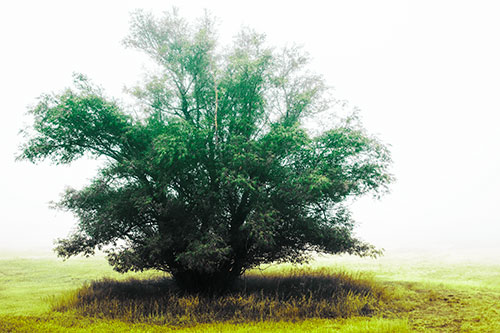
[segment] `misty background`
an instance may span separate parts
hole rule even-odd
[[[146,56],[123,47],[121,42],[128,32],[130,12],[138,8],[152,11],[158,15],[176,5],[181,16],[193,21],[208,9],[217,19],[220,45],[228,44],[241,27],[247,26],[266,34],[269,45],[300,44],[311,56],[310,70],[323,75],[335,98],[348,101],[348,108],[358,108],[365,128],[390,146],[394,162],[392,172],[397,180],[391,187],[391,193],[377,200],[367,196],[350,205],[358,224],[355,232],[363,239],[389,251],[439,248],[448,251],[487,250],[499,254],[500,222],[500,132],[498,128],[500,117],[500,19],[500,5],[493,1],[313,1],[254,1],[250,2],[222,1],[28,1],[0,2],[0,127],[0,251],[51,250],[53,239],[66,236],[77,221],[71,214],[49,209],[49,201],[57,201],[66,186],[81,187],[92,178],[99,163],[94,160],[80,160],[68,166],[58,166],[45,162],[34,165],[27,162],[14,162],[23,138],[18,132],[32,123],[26,112],[42,93],[57,92],[71,85],[73,72],[85,73],[92,81],[103,87],[107,95],[130,102],[122,88],[132,86],[140,80],[149,62]]]

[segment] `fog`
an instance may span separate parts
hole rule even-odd
[[[17,132],[31,123],[26,111],[40,94],[60,90],[71,84],[73,71],[83,73],[105,89],[107,95],[125,99],[123,87],[133,85],[139,80],[148,61],[143,55],[123,47],[120,42],[127,34],[131,10],[142,8],[159,13],[177,5],[182,17],[198,18],[206,8],[219,19],[220,43],[228,43],[243,25],[267,34],[270,45],[301,44],[312,58],[311,69],[323,75],[335,98],[349,101],[349,108],[359,108],[364,127],[390,146],[394,162],[392,172],[397,180],[391,187],[391,192],[378,200],[368,197],[357,200],[351,207],[358,224],[356,232],[362,239],[389,250],[438,248],[448,251],[497,248],[500,231],[499,195],[500,181],[500,132],[497,128],[500,118],[500,54],[498,9],[494,1],[306,1],[254,1],[245,3],[224,1],[21,1],[0,3],[0,29],[2,48],[0,55],[0,108],[1,112],[0,149],[2,172],[0,179],[0,250],[51,249],[54,238],[65,237],[77,222],[71,214],[49,209],[49,201],[57,201],[66,186],[81,187],[94,175],[98,161],[82,160],[67,166],[56,166],[46,162],[33,165],[27,162],[14,162],[23,138]]]

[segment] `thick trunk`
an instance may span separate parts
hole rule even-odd
[[[173,273],[173,276],[179,288],[185,291],[191,292],[214,293],[220,293],[229,290],[234,284],[241,274],[241,271],[233,271],[229,269],[225,269],[214,272],[203,272],[192,270],[184,270]]]

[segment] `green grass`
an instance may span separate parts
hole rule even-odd
[[[349,257],[337,258],[334,263],[328,258],[320,258],[316,264],[320,265],[333,264],[346,270],[368,272],[372,273],[375,280],[392,290],[393,300],[392,304],[383,315],[387,318],[406,319],[411,330],[423,332],[500,332],[500,264],[497,259],[500,254],[497,249],[473,254],[451,252],[447,253],[430,252],[419,255],[412,253],[406,253],[384,257],[376,260]]]
[[[50,309],[50,299],[62,295],[68,291],[79,287],[86,282],[105,277],[117,279],[123,279],[135,276],[147,277],[160,275],[151,273],[141,274],[128,273],[124,275],[114,272],[102,257],[90,258],[75,258],[65,261],[51,257],[43,257],[41,258],[6,258],[0,259],[0,315],[6,314],[31,315],[44,313]]]
[[[48,332],[53,333],[62,332],[194,332],[252,332],[256,333],[269,332],[353,332],[399,333],[410,332],[405,320],[393,320],[378,318],[355,318],[335,320],[321,319],[311,319],[297,322],[283,321],[274,321],[235,323],[222,322],[218,323],[202,324],[180,328],[171,326],[139,323],[131,323],[118,320],[98,319],[61,314],[51,314],[37,317],[19,316],[15,317],[11,316],[0,317],[0,332]]]
[[[345,257],[322,257],[310,266],[294,270],[290,265],[270,266],[250,272],[239,288],[224,296],[184,295],[177,290],[165,275],[157,273],[128,274],[124,275],[113,272],[102,257],[73,259],[63,262],[54,258],[0,258],[0,332],[222,332],[288,332],[292,331],[327,332],[500,332],[500,265],[494,261],[468,260],[451,260],[447,257],[436,257],[429,259],[406,255],[384,257],[376,260]]]

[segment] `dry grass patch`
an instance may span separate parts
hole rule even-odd
[[[341,272],[335,272],[325,269],[293,269],[293,270],[262,274],[254,271],[244,276],[234,288],[223,294],[212,295],[206,294],[190,294],[180,291],[170,278],[132,279],[121,281],[106,279],[92,282],[72,293],[53,300],[52,309],[59,312],[73,311],[79,315],[110,319],[117,319],[129,322],[144,322],[157,324],[188,325],[226,321],[237,322],[260,321],[294,321],[312,318],[346,318],[354,316],[365,316],[374,314],[388,298],[384,288],[368,276]]]

